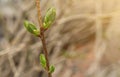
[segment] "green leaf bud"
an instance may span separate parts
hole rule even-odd
[[[43,68],[46,68],[46,60],[44,54],[40,54],[40,63]]]
[[[51,73],[53,73],[55,69],[56,68],[52,65],[51,64],[49,71]]]
[[[27,30],[28,31],[36,36],[39,36],[40,34],[40,30],[38,30],[34,24],[30,22],[25,20],[24,23],[24,25]]]
[[[56,9],[52,7],[53,8],[48,9],[48,10],[44,18],[44,22],[43,25],[45,29],[49,28],[54,21],[56,16]]]

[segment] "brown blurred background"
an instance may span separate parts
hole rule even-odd
[[[46,31],[46,40],[47,48],[49,52],[49,56],[50,64],[54,64],[56,68],[55,72],[53,73],[53,77],[120,77],[120,61],[119,63],[120,50],[120,0],[41,0],[41,6],[42,14],[43,18],[46,12],[49,7],[55,7],[57,10],[57,16],[55,21],[50,29]],[[34,23],[39,27],[38,24],[36,9],[35,4],[35,0],[0,0],[0,77],[47,77],[45,73],[40,65],[39,60],[39,55],[43,50],[40,39],[36,37],[35,37],[26,31],[23,25],[24,20],[28,20]]]

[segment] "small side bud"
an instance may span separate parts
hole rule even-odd
[[[46,60],[44,54],[40,54],[40,63],[43,68],[46,68]]]
[[[49,28],[54,21],[56,16],[56,9],[55,8],[52,8],[48,9],[48,10],[44,18],[44,20],[43,25],[45,29]]]
[[[52,65],[51,64],[49,71],[51,73],[53,73],[55,71],[55,67]]]
[[[28,31],[36,36],[39,36],[40,34],[40,30],[38,30],[34,24],[30,22],[25,20],[24,23],[24,25],[27,30]]]

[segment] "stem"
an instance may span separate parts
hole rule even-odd
[[[41,38],[43,47],[46,60],[46,70],[48,74],[48,77],[52,77],[51,73],[49,71],[49,66],[50,68],[49,63],[48,54],[45,41],[44,32],[41,32]]]
[[[38,23],[39,21],[40,31],[43,25],[42,22],[42,19],[40,7],[40,0],[36,0],[36,4],[38,16]]]
[[[44,31],[45,31],[43,27],[42,19],[40,7],[40,0],[36,0],[36,4],[38,16],[38,20],[40,28],[40,39],[41,39],[44,51],[43,53],[44,53],[46,60],[46,70],[48,74],[48,77],[52,77],[51,73],[49,71],[49,67],[50,67],[49,63],[48,54],[46,46],[46,41],[44,35]]]

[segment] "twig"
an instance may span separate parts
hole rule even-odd
[[[40,0],[36,0],[36,4],[38,15],[38,20],[40,28],[40,32],[41,36],[40,38],[42,42],[43,47],[46,60],[46,70],[48,74],[48,77],[52,77],[51,73],[49,72],[49,68],[50,66],[49,65],[48,54],[45,42],[44,31],[43,24],[42,23],[42,19],[40,7]]]
[[[25,66],[25,62],[27,54],[26,55],[26,51],[23,55],[23,57],[22,57],[18,68],[14,75],[14,77],[19,77],[23,70]]]
[[[14,61],[12,57],[12,55],[8,55],[8,59],[13,73],[14,73],[18,70],[17,69],[15,65]]]

